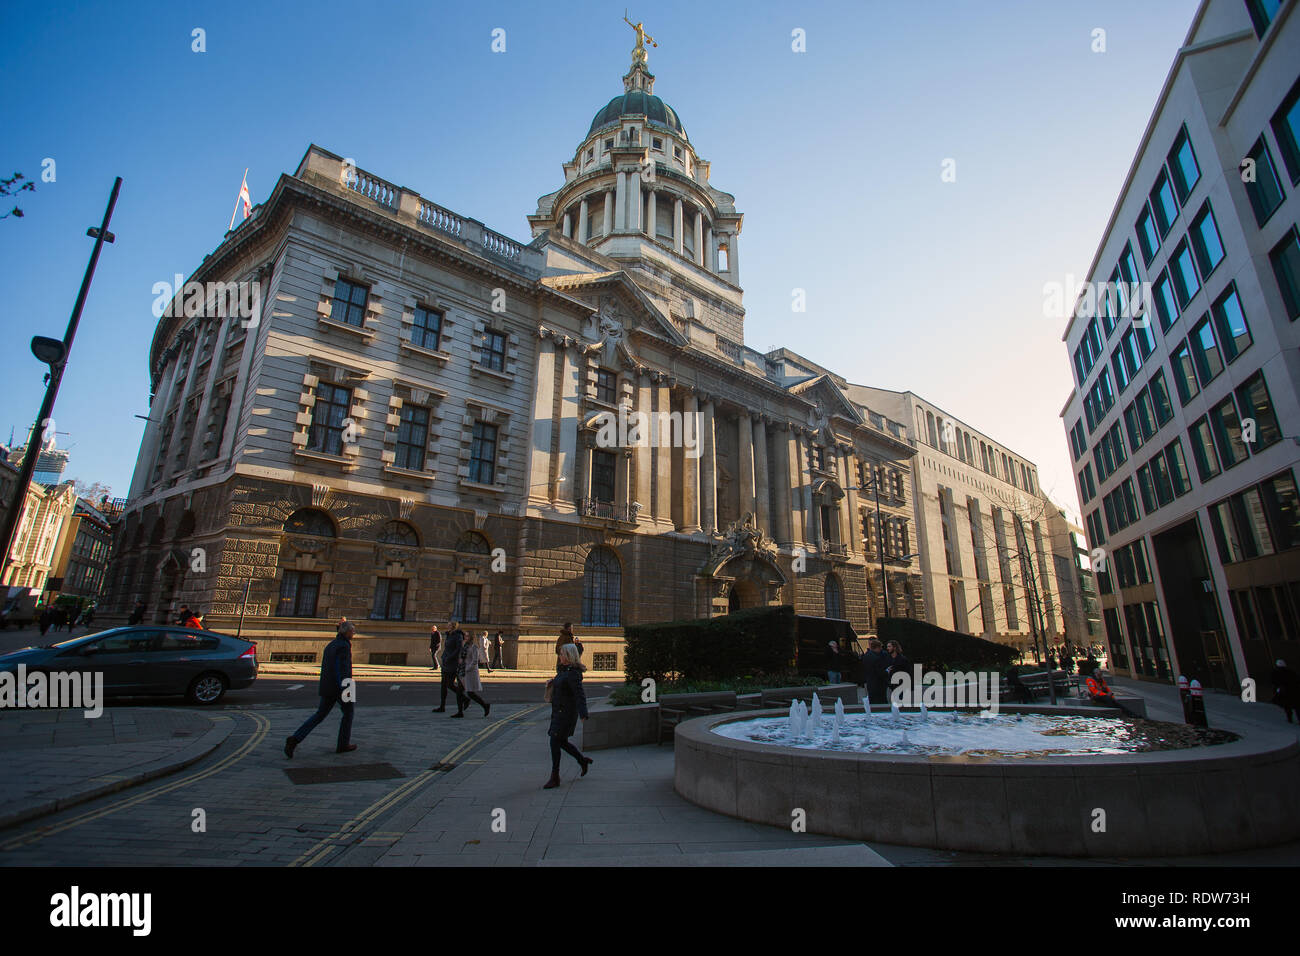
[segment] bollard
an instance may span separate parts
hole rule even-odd
[[[1198,680],[1193,680],[1190,685],[1189,700],[1189,723],[1199,727],[1208,728],[1208,721],[1205,709],[1202,686]]]
[[[1177,685],[1185,723],[1192,723],[1193,721],[1190,705],[1190,690],[1187,676],[1180,675],[1177,680]]]

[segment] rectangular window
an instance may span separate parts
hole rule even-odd
[[[1135,402],[1135,414],[1142,441],[1150,439],[1158,430],[1148,388],[1140,392]]]
[[[1185,407],[1190,400],[1200,393],[1188,344],[1184,340],[1171,355],[1171,369],[1175,384],[1181,403]]]
[[[1207,418],[1203,416],[1190,427],[1188,433],[1200,481],[1203,483],[1218,475],[1221,469]]]
[[[1162,239],[1167,236],[1173,223],[1177,218],[1179,209],[1168,175],[1162,170],[1150,194],[1151,205],[1159,232]]]
[[[1126,452],[1119,423],[1117,421],[1112,427],[1109,433],[1110,443],[1114,450],[1114,456],[1117,467],[1123,464],[1126,460]]]
[[[1140,448],[1144,441],[1137,418],[1136,402],[1124,409],[1123,417],[1129,441],[1129,447],[1135,451]]]
[[[596,372],[596,399],[607,404],[614,404],[617,396],[617,377],[614,372],[599,368]]]
[[[1180,439],[1176,438],[1164,449],[1164,453],[1175,497],[1180,497],[1190,491],[1192,487]]]
[[[1131,373],[1123,355],[1123,342],[1111,355],[1111,364],[1115,374],[1115,378],[1120,394],[1125,390],[1131,379]]]
[[[1155,309],[1163,332],[1167,332],[1178,319],[1180,311],[1167,270],[1162,270],[1153,287],[1153,294]]]
[[[505,334],[488,328],[483,333],[480,349],[479,363],[486,368],[497,371],[504,371],[505,361],[506,339]]]
[[[1137,470],[1138,486],[1145,514],[1152,514],[1159,506],[1156,500],[1150,466],[1144,465]],[[1124,581],[1121,572],[1121,586],[1128,586]]]
[[[1270,261],[1281,293],[1288,318],[1293,321],[1300,317],[1300,234],[1294,226],[1279,243],[1270,251]]]
[[[592,457],[591,497],[596,501],[612,503],[615,498],[616,455],[612,452],[601,450],[593,450]]]
[[[1277,548],[1282,551],[1300,545],[1300,497],[1297,493],[1297,487],[1292,472],[1288,470],[1260,484],[1262,497]]]
[[[1224,357],[1229,364],[1252,344],[1252,337],[1236,291],[1235,284],[1230,284],[1225,291],[1214,304],[1212,309],[1219,340]]]
[[[1203,389],[1223,370],[1224,366],[1209,317],[1207,314],[1192,330],[1188,340],[1197,376]]]
[[[334,455],[342,455],[344,423],[348,416],[352,398],[351,390],[322,382],[315,389],[315,403],[312,410],[312,423],[309,430],[308,450]]]
[[[415,309],[411,341],[415,346],[431,350],[439,350],[441,326],[443,317],[442,313],[421,307]]]
[[[1174,251],[1171,261],[1174,286],[1180,308],[1185,309],[1198,292],[1200,285],[1195,266],[1193,253],[1185,239]]]
[[[1281,439],[1282,435],[1268,389],[1261,370],[1255,373],[1236,389],[1237,402],[1242,414],[1243,421],[1253,421],[1255,425],[1252,451],[1257,451],[1270,446]]]
[[[282,578],[277,615],[283,617],[312,617],[316,615],[317,602],[320,586],[320,574],[286,569]]]
[[[370,619],[383,620],[404,620],[404,615],[407,586],[406,580],[393,578],[378,578]]]
[[[1157,427],[1161,427],[1171,419],[1173,415],[1172,405],[1164,375],[1163,369],[1158,369],[1151,379],[1149,386],[1156,417]]]
[[[1157,231],[1152,213],[1149,205],[1144,205],[1136,223],[1136,230],[1145,265],[1149,266],[1160,245],[1160,237]]]
[[[1166,460],[1162,454],[1151,459],[1150,464],[1152,478],[1156,499],[1159,507],[1169,504],[1173,500],[1174,494]]]
[[[1262,135],[1252,147],[1246,158],[1249,165],[1242,172],[1243,177],[1250,173],[1251,178],[1247,179],[1243,178],[1243,183],[1258,226],[1264,225],[1284,200],[1284,192],[1265,140]]]
[[[1210,411],[1210,420],[1220,458],[1224,468],[1229,469],[1247,458],[1249,453],[1242,439],[1242,431],[1239,418],[1232,397],[1228,396]]]
[[[1185,126],[1180,132],[1168,156],[1168,166],[1180,203],[1185,203],[1200,177],[1200,171]]]
[[[1190,232],[1190,236],[1201,277],[1208,277],[1222,260],[1225,254],[1220,235],[1209,201],[1207,200],[1193,222]]]
[[[333,297],[330,318],[334,321],[358,327],[363,325],[369,288],[343,279],[337,279]]]
[[[1257,36],[1262,38],[1281,6],[1283,0],[1245,0]]]
[[[417,471],[423,471],[425,466],[426,452],[429,439],[429,408],[412,404],[404,404],[400,411],[400,420],[395,451],[395,467]]]
[[[1271,125],[1288,172],[1293,184],[1300,183],[1300,80],[1297,80],[1271,121]]]
[[[459,583],[456,586],[452,616],[454,620],[463,623],[478,623],[480,619],[482,586]]]
[[[469,481],[481,484],[492,484],[495,478],[495,462],[498,431],[497,426],[480,421],[476,421],[473,426],[469,467]]]
[[[1082,421],[1076,421],[1070,430],[1071,447],[1073,455],[1073,459],[1077,461],[1086,449],[1086,439],[1084,433]],[[985,471],[988,471],[987,460],[987,453],[984,446],[981,446],[985,459]]]

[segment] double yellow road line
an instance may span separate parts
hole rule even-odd
[[[382,814],[395,807],[443,771],[428,769],[387,794],[330,835],[316,844],[289,865],[309,867],[322,862],[331,852],[355,841],[360,832]],[[440,764],[457,763],[493,734],[507,724],[520,721],[548,704],[539,704],[497,721],[478,732],[454,748],[440,760]]]

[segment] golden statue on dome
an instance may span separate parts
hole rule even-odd
[[[632,54],[633,62],[645,66],[648,59],[644,41],[649,40],[651,46],[657,47],[657,42],[645,32],[642,22],[633,23],[628,18],[626,8],[624,21],[634,29],[637,35],[637,42]]]

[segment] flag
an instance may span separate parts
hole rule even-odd
[[[238,215],[241,204],[243,208],[243,220],[247,220],[251,215],[251,199],[247,184],[247,167],[244,176],[234,209],[232,215],[228,231],[234,229],[235,217]]]

